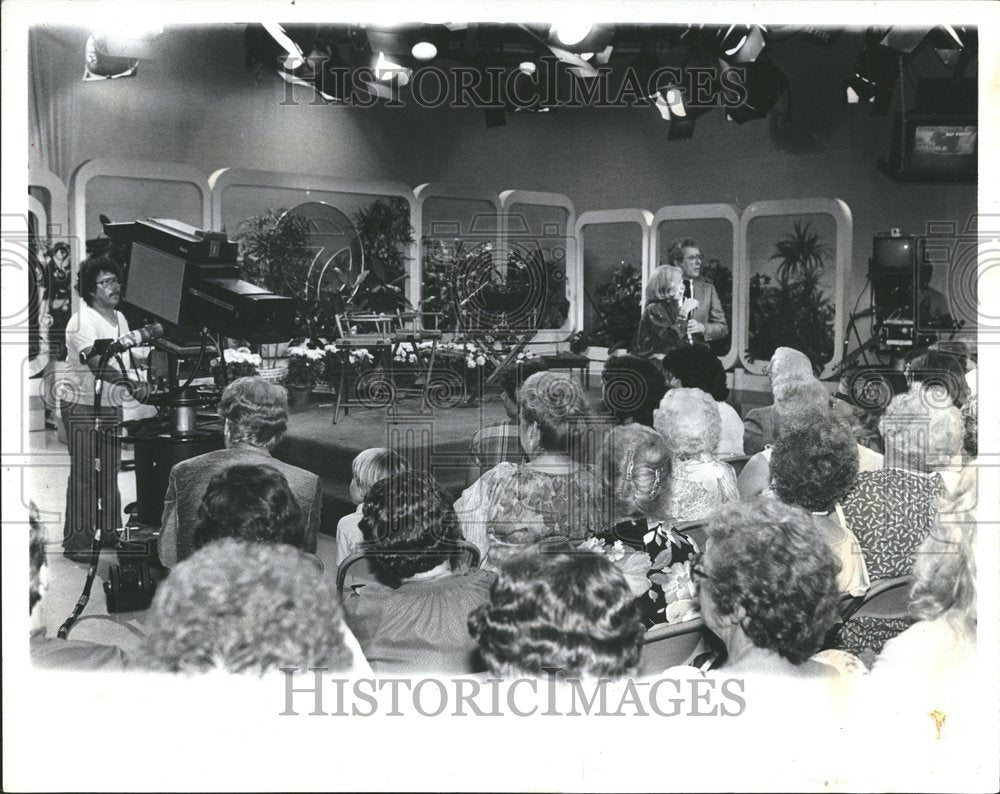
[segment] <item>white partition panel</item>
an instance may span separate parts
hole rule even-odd
[[[533,339],[537,342],[562,342],[576,329],[576,317],[583,299],[581,263],[577,251],[575,228],[576,222],[575,208],[567,196],[555,193],[513,190],[500,192],[502,245],[508,250],[519,252],[526,257],[538,256],[545,267],[545,275],[542,281],[547,293],[539,330]]]
[[[590,211],[580,214],[576,224],[577,256],[579,260],[576,270],[581,274],[581,292],[584,298],[575,304],[574,323],[578,330],[593,331],[602,321],[595,304],[601,303],[598,293],[601,286],[610,283],[614,272],[630,264],[642,280],[642,273],[647,272],[650,253],[650,230],[654,215],[649,211],[637,209],[620,209],[618,210]],[[588,356],[593,359],[603,359],[606,355],[607,345],[591,345]]]
[[[56,175],[48,171],[30,168],[28,184],[30,193],[36,190],[44,191],[47,196],[46,216],[47,220],[47,227],[39,230],[40,233],[46,233],[50,236],[65,237],[69,236],[69,211],[68,192],[66,187]]]
[[[211,223],[213,229],[224,230],[231,236],[237,232],[241,223],[270,209],[290,209],[308,202],[321,202],[331,205],[353,221],[355,213],[377,200],[398,197],[407,203],[416,238],[420,225],[419,212],[409,187],[401,183],[386,181],[364,181],[346,180],[320,174],[300,174],[232,168],[225,168],[214,172],[209,179],[211,190]],[[416,239],[406,252],[409,278],[407,282],[407,296],[412,302],[415,298],[415,282],[419,279],[418,244]]]
[[[420,299],[429,311],[441,311],[443,331],[450,332],[457,330],[457,315],[463,302],[475,298],[468,290],[475,290],[475,279],[462,278],[463,272],[484,248],[500,249],[500,202],[495,192],[481,187],[444,183],[426,183],[414,189],[420,220],[418,235],[420,242],[420,278],[416,280]],[[463,310],[463,318],[469,313]]]
[[[671,241],[680,238],[690,238],[696,241],[703,255],[703,277],[714,283],[724,305],[727,301],[727,287],[730,295],[729,338],[712,344],[724,367],[728,368],[738,361],[738,344],[741,324],[744,320],[739,308],[740,302],[734,298],[742,291],[742,274],[739,266],[740,258],[739,213],[734,206],[727,204],[701,204],[662,207],[654,214],[650,230],[649,256],[643,279],[643,289],[653,268],[666,262],[667,250]]]
[[[844,201],[830,198],[808,198],[755,202],[745,209],[740,219],[741,262],[740,271],[743,275],[737,301],[744,321],[739,327],[739,347],[744,365],[751,374],[762,374],[774,346],[789,346],[803,351],[822,367],[821,377],[829,375],[842,357],[845,309],[843,305],[845,280],[851,261],[853,226],[850,209]]]

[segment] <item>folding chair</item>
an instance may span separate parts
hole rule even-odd
[[[730,465],[734,470],[737,476],[739,476],[742,470],[751,457],[750,455],[742,455],[740,456],[729,456],[720,458],[721,461]]]
[[[689,537],[695,545],[699,552],[703,553],[705,549],[705,544],[707,540],[707,533],[706,531],[707,523],[704,519],[692,520],[694,521],[681,522],[674,524],[672,528],[677,531],[683,533]]]
[[[841,601],[841,620],[846,622],[850,617],[869,617],[881,619],[909,618],[909,592],[912,581],[910,574],[889,579],[879,580],[873,583],[864,596],[856,597],[844,596]]]
[[[639,675],[653,675],[661,672],[670,667],[686,663],[694,653],[703,639],[705,623],[701,617],[676,624],[660,624],[648,630],[642,642]]]
[[[370,561],[378,557],[379,553],[372,549],[366,543],[360,549],[343,560],[338,567],[336,585],[338,594],[342,594],[349,571],[353,568],[352,577],[355,582],[379,582]],[[450,560],[456,573],[468,573],[478,568],[480,563],[480,551],[476,546],[466,541],[458,541],[451,548],[426,553],[431,556],[437,557],[439,561]]]

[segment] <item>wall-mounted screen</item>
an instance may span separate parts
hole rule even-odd
[[[139,243],[133,243],[129,270],[124,292],[124,300],[139,310],[174,325],[180,325],[181,302],[187,263],[185,259],[160,251]]]

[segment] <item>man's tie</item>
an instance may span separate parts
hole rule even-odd
[[[684,279],[684,298],[686,299],[692,297],[692,285],[690,279]]]

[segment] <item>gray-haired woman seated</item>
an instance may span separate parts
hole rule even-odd
[[[430,476],[407,471],[378,482],[366,494],[360,529],[373,555],[370,563],[382,583],[362,585],[344,599],[348,620],[375,672],[425,672],[463,674],[477,672],[474,655],[475,645],[465,626],[470,611],[485,601],[494,576],[480,570],[468,574],[456,573],[451,566],[457,543],[461,538],[457,518],[446,496]]]

